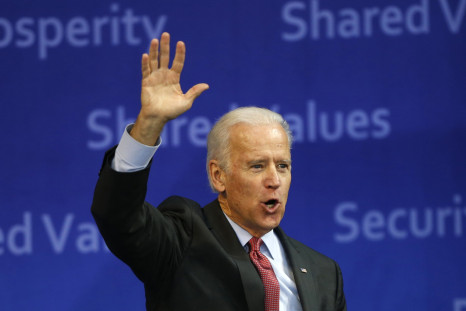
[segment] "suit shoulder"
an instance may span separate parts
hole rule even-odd
[[[332,265],[337,265],[336,261],[333,259],[310,247],[304,244],[299,241],[288,236],[287,237],[287,238],[293,247],[302,255],[310,258],[317,263],[321,264],[326,263]]]
[[[180,196],[173,195],[169,197],[159,204],[158,208],[160,212],[166,215],[171,214],[190,214],[192,213],[201,215],[201,208],[200,204],[193,200]]]
[[[195,201],[188,198],[182,197],[183,196],[172,195],[164,200],[159,206],[159,208],[168,208],[172,207],[172,208],[177,206],[183,208],[200,208],[200,204]]]

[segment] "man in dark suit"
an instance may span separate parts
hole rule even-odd
[[[141,109],[136,122],[127,128],[119,145],[106,153],[95,192],[92,211],[97,224],[108,246],[116,256],[128,264],[145,286],[147,310],[284,310],[341,311],[346,309],[341,272],[336,262],[287,236],[279,226],[284,213],[291,181],[291,157],[290,150],[292,139],[288,125],[279,114],[265,109],[253,107],[236,109],[222,117],[211,130],[208,139],[207,172],[212,189],[218,193],[218,198],[202,209],[197,202],[181,197],[170,197],[155,208],[145,201],[151,159],[160,143],[160,134],[165,124],[188,110],[195,99],[208,88],[208,84],[197,84],[184,94],[181,90],[179,81],[185,58],[185,44],[178,41],[172,66],[169,70],[169,34],[163,33],[160,42],[155,39],[151,42],[150,53],[142,56],[142,76]]]

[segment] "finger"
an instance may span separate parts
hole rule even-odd
[[[159,43],[157,39],[153,39],[151,42],[149,52],[149,62],[150,70],[153,71],[157,70],[158,68],[158,45]]]
[[[160,68],[168,68],[169,60],[170,48],[169,43],[170,45],[170,36],[168,33],[164,32],[161,37],[160,48]]]
[[[172,66],[172,70],[179,74],[181,74],[184,65],[186,48],[184,43],[181,41],[179,41],[176,46],[176,51]]]
[[[187,91],[185,95],[189,100],[193,101],[199,96],[206,90],[209,89],[209,85],[205,83],[201,83],[192,87]]]
[[[141,62],[141,66],[142,74],[143,79],[147,78],[150,74],[151,70],[150,71],[149,59],[149,55],[145,53],[142,56]]]

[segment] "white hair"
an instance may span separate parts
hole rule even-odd
[[[288,124],[281,115],[266,108],[252,107],[241,107],[224,114],[215,124],[208,135],[207,144],[207,151],[206,168],[210,186],[214,192],[217,192],[213,185],[210,174],[209,162],[214,159],[218,161],[221,168],[228,172],[229,168],[229,162],[231,149],[230,140],[230,132],[232,127],[237,124],[243,123],[255,126],[264,125],[273,125],[278,124],[283,128],[287,136],[290,149],[293,139],[292,134]]]

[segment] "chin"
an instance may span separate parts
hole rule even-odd
[[[279,225],[281,221],[281,216],[279,220],[268,221],[268,222],[264,224],[264,228],[267,228],[268,231],[269,229],[269,231],[279,226]]]

